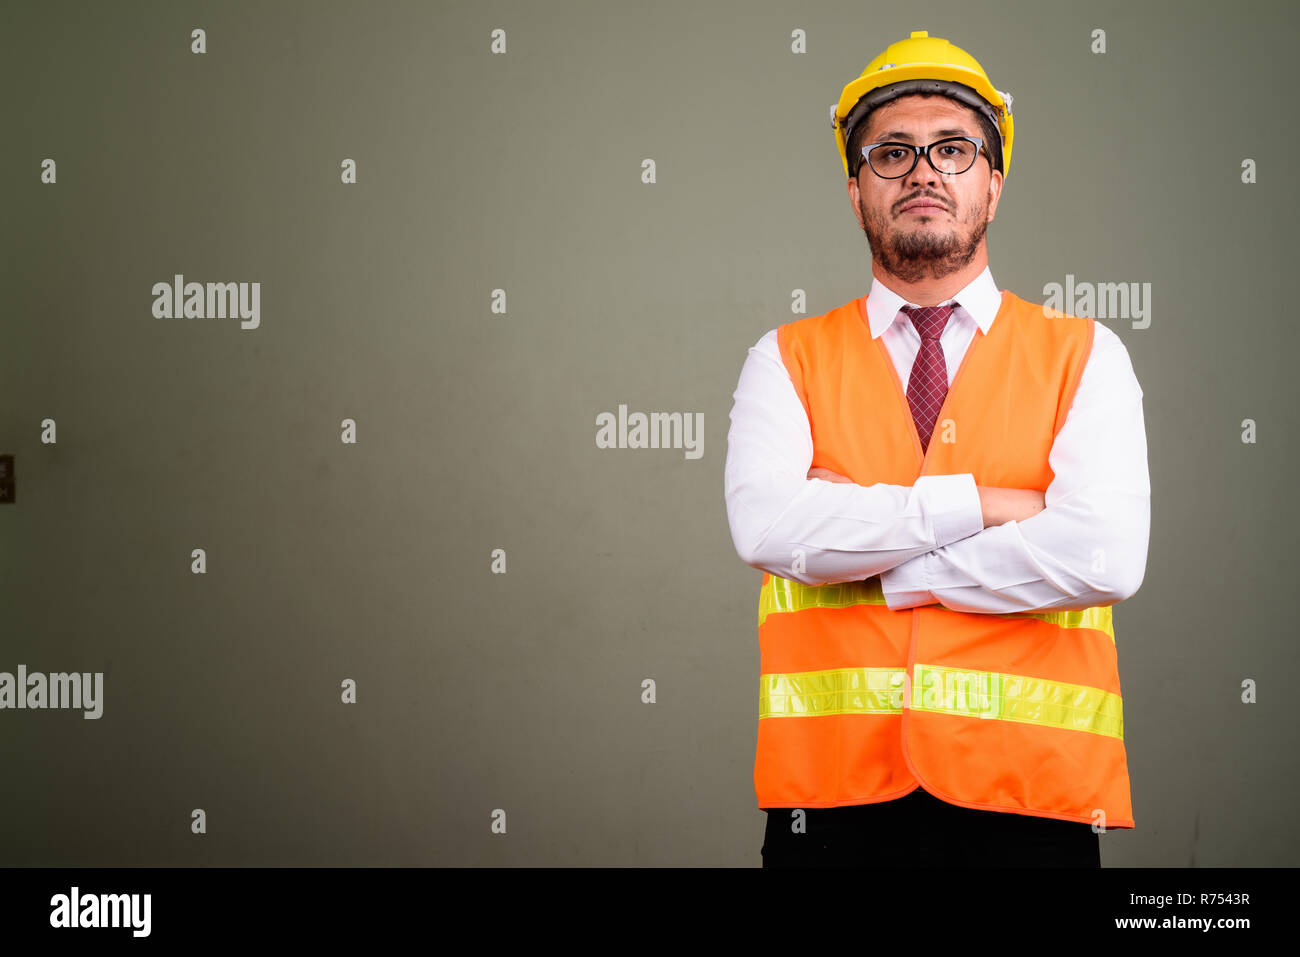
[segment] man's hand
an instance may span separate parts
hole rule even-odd
[[[1022,521],[1045,510],[1045,494],[1038,490],[977,486],[982,509],[984,528],[1003,524],[1010,521]]]
[[[818,478],[832,482],[853,484],[852,480],[831,470],[820,467],[814,467],[809,470],[807,477],[808,479]]]

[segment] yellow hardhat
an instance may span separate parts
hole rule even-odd
[[[958,99],[989,117],[998,129],[1003,143],[989,145],[990,159],[996,161],[995,152],[1001,155],[1001,162],[993,164],[1006,176],[1009,172],[1013,138],[1012,95],[994,89],[981,65],[966,52],[943,38],[929,36],[926,31],[913,31],[908,39],[893,43],[868,64],[860,76],[844,88],[838,103],[831,106],[831,118],[846,177],[848,177],[847,143],[853,129],[871,110],[896,97],[916,93],[941,93]]]

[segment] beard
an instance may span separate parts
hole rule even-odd
[[[973,226],[970,236],[964,240],[956,227],[936,228],[932,223],[909,229],[889,222],[882,214],[871,214],[860,206],[865,225],[863,229],[874,261],[887,273],[909,283],[926,278],[941,278],[963,268],[970,263],[986,233],[987,201],[970,210],[966,219],[958,221],[958,225]]]

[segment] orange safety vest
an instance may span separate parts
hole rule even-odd
[[[813,587],[765,572],[759,602],[760,706],[754,779],[759,808],[846,806],[894,800],[920,787],[955,805],[1088,823],[1108,828],[1134,827],[1123,733],[1121,692],[1111,608],[1007,614],[963,613],[934,604],[893,612],[885,604],[878,577]],[[931,443],[923,454],[902,384],[882,340],[871,338],[863,296],[828,313],[779,326],[780,353],[810,421],[814,465],[831,469],[866,487],[878,483],[912,486],[919,475],[972,473],[977,485],[1046,490],[1053,476],[1047,456],[1064,423],[1093,343],[1092,318],[1045,315],[1044,309],[1005,291],[988,336],[977,330],[939,412]]]

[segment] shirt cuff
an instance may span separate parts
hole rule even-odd
[[[914,484],[921,501],[922,513],[930,517],[936,549],[975,534],[984,529],[982,508],[973,473],[919,476]]]
[[[885,571],[880,574],[881,587],[887,607],[891,610],[901,610],[937,602],[929,588],[925,562],[930,558],[930,553],[925,553]]]

